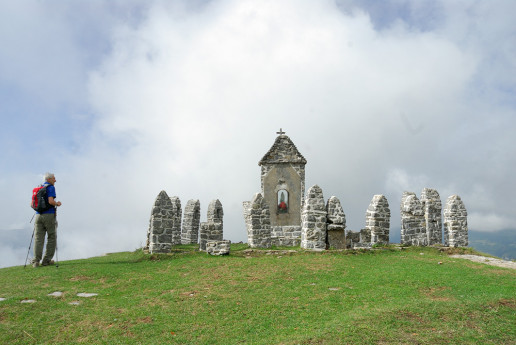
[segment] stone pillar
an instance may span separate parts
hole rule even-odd
[[[218,199],[211,201],[208,207],[207,214],[207,222],[219,223],[223,224],[223,216],[224,214],[221,202]]]
[[[301,238],[301,248],[315,250],[324,250],[326,247],[326,228],[327,214],[323,194],[321,188],[315,184],[307,191],[304,202],[301,220],[302,225]]]
[[[442,228],[442,205],[440,197],[438,193],[435,189],[424,188],[421,194],[421,201],[423,208],[424,213],[427,238],[428,245],[442,244],[442,239],[443,235]]]
[[[346,239],[345,235],[346,221],[345,215],[343,210],[339,199],[335,196],[331,196],[328,200],[326,207],[327,215],[327,249],[333,248],[334,249],[346,249]]]
[[[198,242],[200,222],[200,204],[199,200],[192,200],[194,199],[188,201],[186,205],[183,219],[183,223],[181,235],[181,244],[197,244]]]
[[[427,238],[423,206],[414,193],[410,192],[404,192],[402,198],[400,207],[401,221],[401,244],[407,245],[426,246],[428,242]]]
[[[251,248],[271,248],[271,225],[269,205],[263,197],[261,193],[256,193],[252,201],[248,204],[248,209],[245,213],[248,236],[248,243]]]
[[[458,195],[452,195],[447,200],[444,211],[444,223],[445,245],[452,247],[463,247],[468,246],[468,237],[467,214],[466,209],[461,199]]]
[[[165,191],[161,191],[155,200],[151,213],[149,228],[147,238],[147,247],[150,253],[166,253],[170,252],[172,245],[172,236],[174,220],[174,208],[171,200]]]
[[[366,215],[366,224],[365,228],[371,231],[371,244],[389,244],[390,212],[389,205],[385,196],[383,195],[374,195],[374,196],[367,210]]]
[[[223,241],[223,212],[222,205],[218,199],[211,202],[208,207],[207,218],[207,222],[201,223],[200,230],[200,251],[206,251],[206,245],[207,241]]]
[[[172,245],[177,245],[181,244],[181,230],[182,210],[181,203],[179,197],[175,196],[171,198],[173,219],[172,232]]]

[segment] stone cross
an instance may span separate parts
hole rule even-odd
[[[282,129],[281,127],[279,132],[276,132],[276,134],[282,135],[286,133],[287,132],[282,131]]]

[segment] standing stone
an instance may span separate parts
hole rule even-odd
[[[444,211],[444,225],[445,245],[451,247],[463,247],[468,246],[468,237],[467,214],[466,209],[461,199],[458,195],[452,195],[447,200]]]
[[[188,201],[186,205],[183,219],[183,223],[181,235],[181,244],[197,244],[198,242],[200,222],[200,204],[199,200],[192,200],[194,199]]]
[[[181,203],[179,197],[175,196],[171,198],[173,219],[172,232],[172,245],[176,245],[181,244],[181,230],[182,210]]]
[[[339,199],[335,196],[331,196],[328,201],[326,206],[327,216],[327,249],[331,248],[336,249],[346,249],[346,239],[345,235],[346,221],[345,215],[343,210]]]
[[[421,202],[423,206],[424,215],[425,219],[425,223],[427,238],[428,245],[442,244],[442,239],[443,235],[442,228],[442,205],[440,197],[438,192],[434,189],[424,188],[421,194]]]
[[[208,207],[207,216],[207,222],[219,223],[223,224],[223,216],[224,214],[221,202],[218,199],[211,201]]]
[[[170,252],[172,244],[172,236],[174,220],[174,208],[171,200],[165,191],[161,191],[155,200],[151,213],[149,228],[147,238],[147,247],[150,253],[166,253]]]
[[[220,201],[217,199],[211,202],[208,207],[207,216],[207,222],[201,223],[200,232],[200,251],[206,251],[206,245],[207,241],[223,241],[223,210]]]
[[[371,244],[389,244],[390,212],[389,205],[385,196],[383,195],[374,195],[374,196],[367,210],[366,215],[366,224],[365,228],[371,232]]]
[[[302,222],[301,239],[301,248],[315,250],[324,250],[326,247],[326,236],[327,227],[326,229],[327,214],[323,194],[321,188],[315,184],[307,191],[303,206],[303,210],[301,218]]]
[[[414,193],[410,192],[404,192],[402,198],[400,207],[401,219],[401,244],[419,246],[426,246],[428,242],[427,238],[423,206]]]
[[[248,243],[251,248],[271,248],[271,237],[270,214],[269,205],[260,193],[256,193],[251,202],[243,204],[249,208],[244,211],[247,228],[248,238]]]

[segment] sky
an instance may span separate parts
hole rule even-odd
[[[183,208],[189,199],[201,200],[201,221],[205,221],[208,202],[218,198],[224,207],[224,239],[247,242],[242,203],[261,190],[259,160],[270,149],[281,127],[307,160],[305,186],[320,185],[326,200],[333,195],[340,199],[350,231],[365,227],[365,212],[374,194],[385,194],[391,207],[391,238],[399,238],[400,220],[399,206],[403,190],[420,194],[424,187],[437,189],[443,202],[452,194],[460,195],[467,209],[469,229],[488,233],[515,228],[516,111],[516,2],[509,0],[480,1],[468,0],[425,1],[286,0],[140,1],[134,0],[49,2],[4,0],[0,2],[0,116],[2,121],[0,177],[2,221],[0,225],[0,267],[24,264],[32,233],[30,194],[47,171],[55,173],[57,197],[63,204],[58,211],[58,260],[75,259],[140,248],[145,244],[151,209],[160,190],[180,198]]]

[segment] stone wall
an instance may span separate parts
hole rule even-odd
[[[147,238],[147,247],[150,253],[167,253],[171,250],[174,226],[174,222],[177,217],[174,213],[176,209],[171,200],[165,191],[161,191],[155,200],[151,213],[149,228]]]
[[[223,241],[223,212],[222,205],[218,199],[211,201],[208,207],[207,216],[207,222],[201,223],[200,230],[200,250],[205,252],[206,248],[206,243],[209,241]]]
[[[461,199],[458,195],[452,195],[447,199],[444,211],[444,227],[445,245],[452,247],[463,247],[468,246],[468,237],[467,214],[465,206]]]
[[[251,202],[244,203],[244,212],[247,229],[248,243],[251,248],[271,248],[271,235],[270,214],[269,205],[263,197],[261,193],[256,193]]]
[[[420,198],[423,208],[425,220],[425,224],[427,237],[427,244],[429,245],[442,244],[443,233],[442,230],[442,205],[439,194],[435,189],[424,188],[421,194],[421,198]]]
[[[301,248],[315,250],[322,250],[326,249],[327,212],[322,191],[320,187],[316,185],[314,185],[307,191],[303,207],[302,217],[301,218],[302,222],[301,239]]]
[[[335,196],[331,196],[328,200],[326,205],[327,217],[327,249],[346,249],[346,235],[345,237],[346,220],[344,212],[339,199]]]
[[[187,202],[184,213],[182,230],[181,233],[181,244],[198,244],[200,221],[200,204],[199,200],[194,200],[192,199]]]
[[[428,242],[427,238],[425,220],[425,216],[422,204],[416,196],[415,193],[409,192],[404,192],[402,198],[400,207],[401,219],[401,244],[405,245],[426,246]]]
[[[375,195],[372,200],[367,210],[366,215],[366,229],[370,230],[371,234],[371,244],[389,244],[390,212],[389,205],[385,196],[383,195]]]
[[[299,246],[301,239],[301,226],[271,226],[271,245],[276,246]]]

